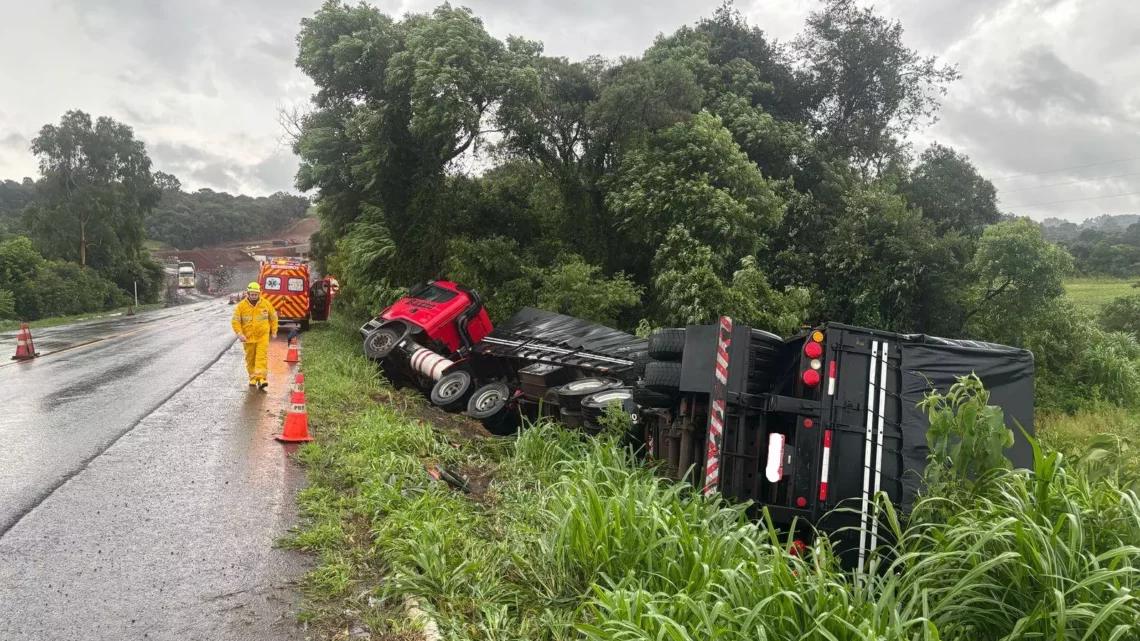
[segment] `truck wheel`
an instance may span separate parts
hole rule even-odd
[[[644,384],[647,389],[664,394],[674,395],[679,392],[681,377],[681,363],[655,361],[647,364],[644,380]]]
[[[649,340],[648,349],[648,355],[653,359],[661,361],[680,361],[683,355],[685,340],[685,328],[662,328],[654,331]]]
[[[305,319],[300,321],[299,326],[300,324],[300,331],[305,332],[309,331],[310,327],[310,319]]]
[[[497,382],[486,385],[475,391],[468,402],[467,413],[470,417],[481,421],[485,429],[493,435],[506,436],[513,435],[518,431],[519,419],[518,413],[510,408],[511,390],[506,384]]]
[[[618,388],[595,393],[588,396],[582,399],[580,405],[583,416],[587,421],[592,420],[596,422],[604,415],[608,406],[612,403],[617,403],[620,407],[623,401],[632,397],[632,391],[628,388]]]
[[[632,399],[640,408],[655,409],[670,408],[674,403],[674,399],[673,395],[658,392],[639,385],[632,390]]]
[[[432,403],[448,412],[457,412],[465,407],[473,387],[473,381],[471,375],[462,369],[446,374],[433,386],[430,397]]]
[[[382,360],[387,357],[400,341],[401,335],[396,329],[388,327],[382,327],[368,334],[364,341],[364,350],[367,357],[374,361]]]
[[[483,420],[491,418],[506,410],[510,399],[510,389],[505,383],[491,383],[480,388],[472,394],[467,405],[467,413],[472,419]]]
[[[572,381],[558,388],[558,401],[561,409],[577,412],[581,409],[581,402],[583,398],[592,394],[619,386],[621,382],[615,379],[596,377],[591,377]]]

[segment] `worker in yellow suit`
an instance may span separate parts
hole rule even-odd
[[[260,298],[260,286],[255,282],[249,284],[246,296],[235,308],[232,318],[232,327],[238,338],[244,345],[250,387],[256,386],[263,391],[268,388],[267,373],[267,353],[270,336],[276,338],[278,330],[278,316],[270,301]]]

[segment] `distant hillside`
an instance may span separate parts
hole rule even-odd
[[[303,220],[309,207],[309,199],[285,193],[277,193],[267,197],[233,196],[227,193],[203,189],[190,193],[175,188],[164,190],[162,200],[146,220],[147,238],[167,243],[178,249],[221,246],[241,241],[275,237],[283,231]]]
[[[1087,219],[1079,224],[1057,218],[1048,218],[1043,221],[1042,226],[1044,234],[1050,241],[1061,242],[1076,239],[1083,231],[1092,230],[1109,233],[1116,232],[1124,232],[1132,225],[1140,222],[1140,214],[1124,214],[1120,215],[1102,215]]]

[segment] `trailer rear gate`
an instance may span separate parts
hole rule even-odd
[[[1015,446],[1005,453],[1017,467],[1032,468],[1032,449],[1016,425],[1033,434],[1034,359],[1028,351],[993,344],[882,332],[832,323],[819,329],[825,334],[824,379],[818,387],[809,390],[798,382],[799,369],[770,395],[740,393],[747,386],[740,376],[746,369],[736,356],[747,343],[747,328],[735,328],[724,431],[720,448],[720,492],[731,500],[753,500],[768,507],[774,519],[787,526],[795,516],[829,529],[849,527],[874,530],[870,517],[862,514],[878,490],[884,492],[905,513],[912,507],[927,461],[926,432],[930,424],[918,405],[932,389],[945,394],[958,377],[976,373],[991,394],[990,404],[1004,408],[1006,423],[1015,433]],[[770,434],[782,434],[785,451],[781,482],[770,483],[763,470],[769,455]],[[706,360],[713,351],[704,335],[693,351]],[[787,342],[790,354],[802,353],[804,337]],[[830,512],[842,503],[857,512]]]

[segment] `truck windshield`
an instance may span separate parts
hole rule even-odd
[[[457,294],[451,291],[435,285],[424,285],[415,289],[410,292],[411,297],[428,302],[443,303],[447,302],[455,298]]]

